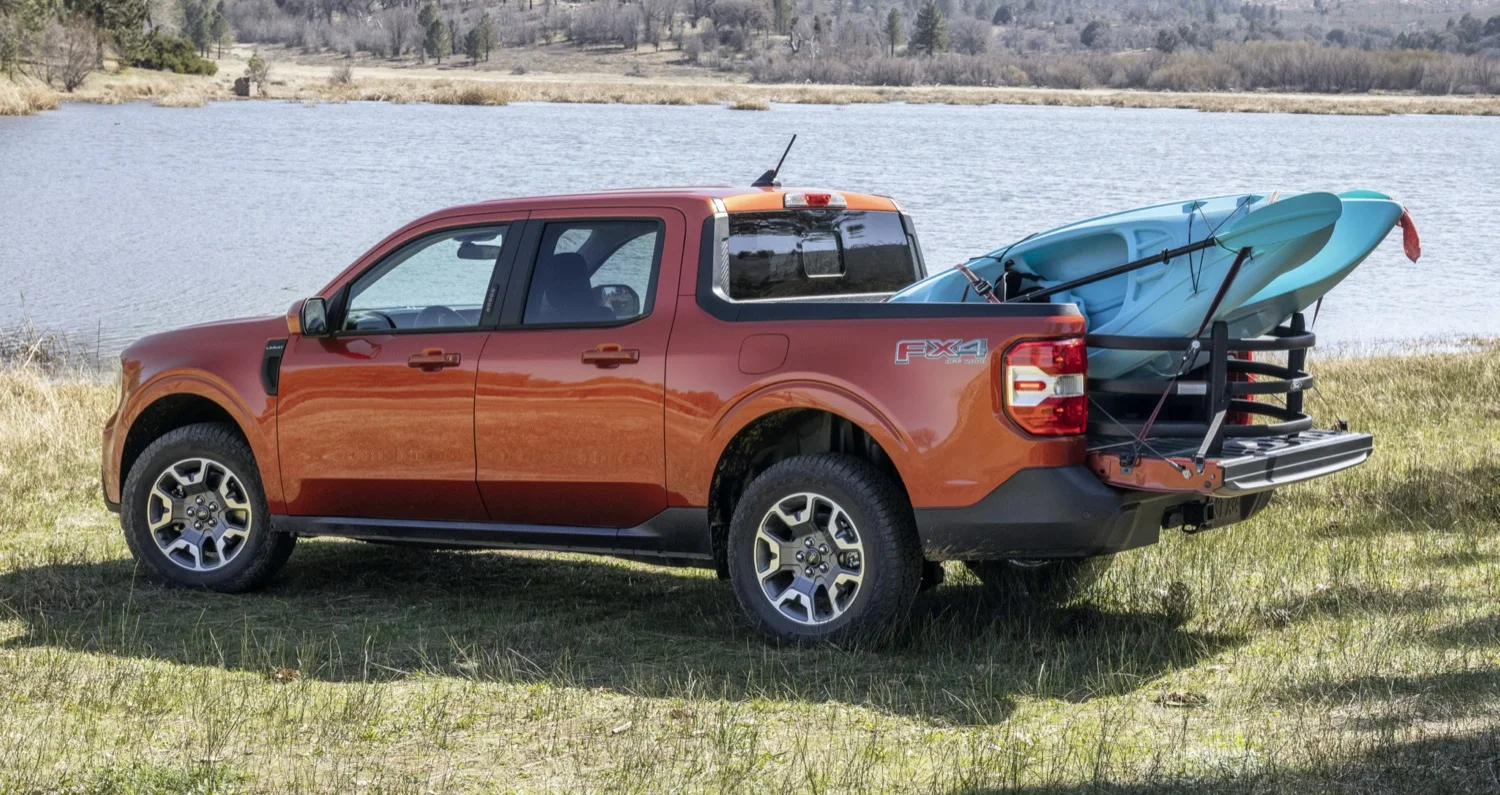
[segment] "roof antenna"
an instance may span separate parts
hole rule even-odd
[[[774,169],[766,171],[756,180],[752,183],[752,187],[779,187],[781,183],[779,182],[778,177],[779,171],[783,164],[787,155],[795,142],[797,136],[793,134],[781,158]]]

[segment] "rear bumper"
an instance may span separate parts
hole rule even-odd
[[[1156,493],[1110,488],[1085,466],[1031,468],[1019,472],[973,506],[914,510],[925,557],[931,560],[978,560],[1012,558],[1067,558],[1108,554],[1156,543],[1161,529],[1188,525],[1202,530],[1246,520],[1269,504],[1271,491],[1222,499],[1193,493]]]

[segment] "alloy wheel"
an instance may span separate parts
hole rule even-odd
[[[220,462],[205,458],[191,458],[181,460],[164,469],[153,484],[146,502],[146,523],[162,555],[177,566],[195,572],[215,571],[232,562],[246,546],[253,519],[253,511],[247,491],[240,476]]]
[[[786,497],[776,502],[761,520],[754,538],[754,565],[762,593],[779,613],[798,624],[809,626],[824,624],[840,617],[853,605],[859,596],[864,577],[864,546],[852,518],[836,501],[817,493],[803,492]]]

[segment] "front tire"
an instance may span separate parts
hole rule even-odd
[[[903,490],[867,461],[839,453],[796,456],[773,465],[751,483],[736,507],[728,538],[728,566],[735,595],[755,628],[772,638],[801,645],[814,645],[825,641],[873,640],[893,632],[906,619],[922,579],[922,557],[912,511]]]
[[[273,577],[289,557],[296,540],[292,535],[272,532],[262,484],[252,451],[234,428],[220,423],[201,423],[170,430],[147,447],[132,465],[122,490],[121,525],[132,555],[153,574],[172,583],[224,592],[238,592],[261,587]]]

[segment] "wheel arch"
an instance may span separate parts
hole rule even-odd
[[[164,434],[181,427],[206,422],[220,423],[232,429],[251,449],[267,501],[274,506],[280,502],[280,483],[274,460],[274,440],[261,439],[253,430],[258,427],[244,407],[214,383],[191,377],[181,377],[156,381],[132,400],[140,408],[132,412],[118,448],[118,482],[122,488],[131,469],[148,446]]]
[[[777,463],[795,456],[819,453],[841,453],[868,461],[906,493],[906,483],[885,445],[863,425],[827,408],[779,408],[765,412],[741,427],[722,448],[714,468],[708,494],[709,533],[715,566],[721,577],[727,576],[727,540],[729,525],[739,498],[758,475]]]

